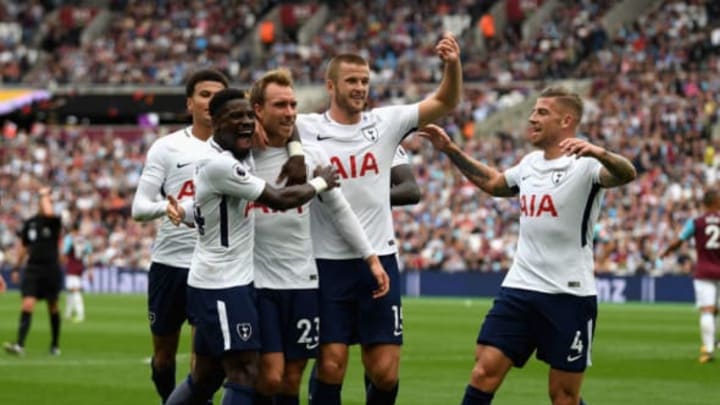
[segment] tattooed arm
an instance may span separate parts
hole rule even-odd
[[[450,139],[446,132],[441,127],[431,124],[421,128],[419,135],[431,141],[435,149],[445,152],[456,167],[474,184],[484,191],[494,196],[505,197],[513,196],[517,194],[517,190],[508,186],[504,174],[472,158],[465,153],[454,143]]]

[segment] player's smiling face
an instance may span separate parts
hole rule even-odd
[[[209,102],[213,95],[226,88],[223,83],[214,81],[201,81],[195,84],[193,95],[187,99],[186,104],[188,110],[193,118],[193,122],[206,126],[210,129],[212,122],[209,111]]]
[[[369,66],[365,65],[353,64],[344,62],[339,65],[337,81],[328,83],[332,87],[333,100],[336,105],[349,114],[357,114],[363,111],[366,107],[370,78]]]
[[[237,159],[244,159],[248,154],[252,145],[252,137],[255,127],[255,116],[248,100],[244,99],[234,99],[227,102],[220,113],[217,117],[216,124],[214,128],[214,136],[222,146],[232,151],[234,155]]]
[[[266,87],[264,93],[265,100],[262,106],[256,104],[255,111],[258,119],[262,124],[271,142],[276,141],[283,143],[291,137],[294,125],[297,115],[297,100],[295,96],[293,88],[289,86],[283,86],[276,83],[269,83]]]
[[[559,136],[563,115],[555,102],[553,98],[538,98],[532,111],[528,121],[529,125],[527,130],[527,134],[530,141],[534,146],[542,148],[551,145]]]

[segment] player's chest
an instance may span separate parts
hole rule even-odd
[[[30,224],[26,232],[27,240],[33,243],[45,241],[52,239],[53,232],[50,226],[46,225],[33,223],[34,224]]]
[[[591,185],[580,176],[575,175],[571,171],[561,170],[550,170],[546,172],[527,172],[521,176],[519,185],[520,191],[519,196],[520,212],[523,217],[537,217],[550,218],[561,217],[563,213],[567,214],[583,210],[589,197]]]

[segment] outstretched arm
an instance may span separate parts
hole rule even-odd
[[[609,188],[623,185],[628,183],[636,178],[637,174],[636,170],[630,161],[624,157],[608,151],[604,148],[592,144],[586,141],[576,138],[568,138],[560,142],[560,146],[565,153],[569,155],[576,155],[577,157],[586,156],[592,157],[598,160],[604,166],[600,171],[599,177],[600,185],[604,187]]]
[[[684,241],[678,238],[677,237],[674,241],[663,250],[659,253],[658,257],[662,259],[670,253],[676,250],[682,245]]]
[[[443,152],[448,156],[456,167],[474,184],[484,191],[494,196],[505,197],[513,196],[517,194],[517,190],[508,186],[504,176],[501,172],[482,163],[472,158],[465,153],[452,141],[444,130],[437,125],[431,124],[420,129],[419,135],[429,140],[433,144],[434,148]]]
[[[308,182],[303,184],[279,188],[275,188],[267,184],[258,198],[257,201],[264,204],[272,209],[284,210],[300,206],[310,200],[317,194],[326,190],[332,189],[338,185],[339,176],[332,165],[316,168],[313,179]]]
[[[460,58],[460,48],[453,35],[449,33],[445,33],[437,45],[435,49],[438,56],[444,63],[443,78],[436,91],[419,103],[419,113],[418,126],[423,126],[435,121],[439,118],[445,115],[454,109],[460,101],[462,92],[462,68]]]

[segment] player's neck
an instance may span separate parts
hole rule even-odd
[[[359,111],[350,113],[332,104],[328,112],[329,117],[334,121],[340,124],[347,125],[351,125],[359,123],[361,119],[362,112]]]
[[[561,149],[556,147],[551,147],[553,148],[546,148],[542,151],[544,152],[543,156],[545,160],[553,160],[562,157],[564,154]]]
[[[211,137],[212,133],[212,128],[201,125],[194,123],[191,128],[191,132],[193,136],[203,141],[207,141]]]
[[[280,148],[281,147],[285,147],[287,143],[287,139],[286,139],[281,136],[276,136],[268,135],[268,146],[272,147],[276,147]]]

